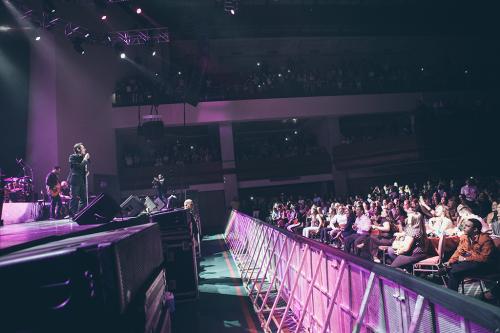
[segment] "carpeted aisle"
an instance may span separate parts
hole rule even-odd
[[[202,242],[202,251],[203,257],[200,262],[199,277],[199,286],[200,296],[198,301],[176,303],[176,311],[173,316],[173,333],[201,332],[205,333],[216,332],[262,332],[259,321],[253,311],[252,306],[240,279],[235,263],[225,245],[221,234],[212,236],[205,236]]]

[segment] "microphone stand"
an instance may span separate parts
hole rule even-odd
[[[88,187],[88,162],[85,166],[85,179],[86,185],[85,183],[86,187],[86,205],[88,205],[89,194]]]

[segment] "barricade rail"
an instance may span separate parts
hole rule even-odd
[[[230,216],[225,233],[225,240],[236,262],[246,289],[264,330],[268,332],[433,332],[459,333],[500,332],[500,312],[499,308],[389,267],[371,262],[292,233],[233,210]]]

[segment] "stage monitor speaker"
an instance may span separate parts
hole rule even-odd
[[[154,203],[156,204],[156,208],[159,212],[160,211],[165,207],[165,202],[163,202],[160,198],[156,198],[154,201]]]
[[[137,196],[131,195],[120,205],[123,217],[132,217],[136,216],[145,210],[146,208],[145,204],[140,200]]]
[[[78,213],[77,213],[73,219],[75,222],[81,225],[94,224],[101,224],[110,222],[116,215],[120,211],[120,207],[115,200],[105,193],[101,193],[84,208]]]
[[[157,208],[157,206],[149,196],[146,196],[145,200],[144,201],[144,206],[146,207],[146,211],[150,213],[151,212],[155,211]]]

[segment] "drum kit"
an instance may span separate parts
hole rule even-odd
[[[3,181],[5,183],[4,190],[4,202],[29,202],[33,200],[33,186],[32,177],[26,176],[21,177],[16,177],[4,178]]]

